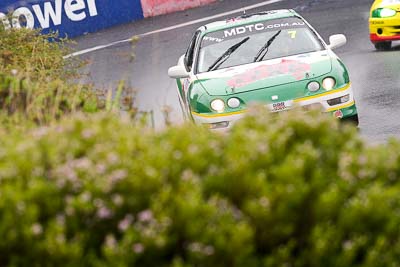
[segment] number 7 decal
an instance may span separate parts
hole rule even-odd
[[[293,39],[297,38],[296,37],[297,31],[293,30],[294,31],[288,31],[288,33],[291,37]]]

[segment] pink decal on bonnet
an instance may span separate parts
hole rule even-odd
[[[260,66],[250,69],[243,73],[234,77],[228,81],[228,85],[232,87],[242,87],[257,81],[276,76],[283,75],[290,75],[299,81],[304,78],[306,73],[311,71],[311,65],[306,63],[300,62],[296,60],[282,60],[281,63],[270,65],[264,65]]]

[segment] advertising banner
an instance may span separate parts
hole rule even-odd
[[[43,32],[58,31],[61,36],[67,36],[72,37],[100,30],[112,26],[137,20],[143,18],[143,13],[140,0],[1,0],[0,5],[0,22],[7,28],[17,28],[21,27],[36,28],[42,28]]]
[[[149,17],[180,11],[208,4],[217,1],[215,0],[141,0],[144,17]]]

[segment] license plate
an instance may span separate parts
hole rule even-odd
[[[278,112],[287,110],[291,108],[293,103],[293,101],[283,101],[281,102],[273,103],[269,105],[270,108],[272,112]]]

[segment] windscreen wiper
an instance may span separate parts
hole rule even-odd
[[[232,53],[236,51],[239,47],[250,39],[250,37],[247,37],[238,43],[232,46],[223,53],[209,68],[208,71],[212,71],[217,69],[229,58]]]
[[[262,61],[267,53],[270,46],[273,42],[278,36],[281,32],[283,30],[280,30],[270,38],[267,42],[259,51],[254,59],[254,62]]]

